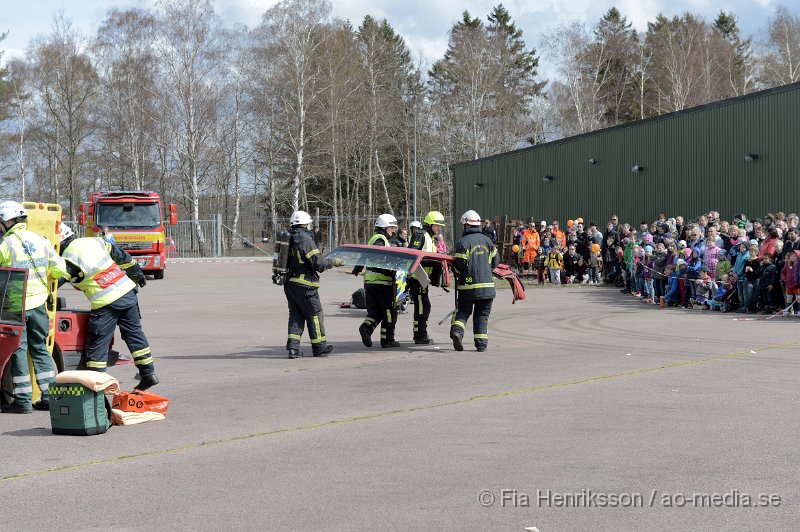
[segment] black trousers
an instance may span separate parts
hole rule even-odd
[[[367,330],[370,334],[381,324],[381,342],[387,342],[394,341],[395,337],[395,330],[397,318],[397,310],[395,306],[395,290],[393,285],[389,286],[373,284],[365,284],[367,316],[361,326]]]
[[[286,349],[299,349],[302,335],[307,323],[308,330],[313,352],[316,353],[325,348],[327,344],[324,328],[322,304],[318,292],[318,288],[310,287],[287,281],[284,285],[284,291],[287,299],[289,311],[287,340]]]
[[[142,377],[150,376],[155,373],[151,351],[148,341],[142,329],[140,321],[141,317],[136,293],[132,290],[116,301],[104,307],[91,311],[88,328],[89,337],[87,342],[86,355],[86,367],[90,370],[105,372],[107,366],[109,346],[113,338],[115,328],[119,326],[122,339],[126,344]]]
[[[427,286],[424,289],[416,280],[410,279],[408,282],[412,299],[414,310],[413,335],[415,340],[428,338],[428,322],[431,310],[431,305]]]
[[[453,319],[450,332],[451,336],[455,335],[461,338],[464,336],[468,319],[474,312],[473,323],[473,337],[476,348],[488,346],[488,323],[492,305],[493,299],[464,300],[459,298],[456,312]]]

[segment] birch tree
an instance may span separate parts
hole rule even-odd
[[[215,82],[221,57],[218,39],[218,19],[209,0],[165,0],[159,3],[162,13],[155,43],[164,71],[164,82],[160,90],[163,103],[160,109],[168,114],[164,117],[175,139],[176,159],[179,163],[179,171],[187,188],[191,214],[201,254],[206,253],[206,239],[200,223],[201,184],[208,166],[208,161],[204,159],[213,133],[218,92]]]
[[[762,37],[763,59],[762,70],[763,81],[768,86],[777,86],[800,81],[800,15],[792,12],[784,6],[780,6],[768,21]]]
[[[47,37],[36,39],[29,53],[36,98],[41,107],[42,121],[38,126],[38,132],[46,146],[53,183],[53,201],[67,200],[66,211],[71,219],[75,218],[77,205],[83,201],[81,180],[84,176],[84,171],[90,162],[89,143],[95,128],[96,119],[98,79],[92,62],[87,52],[87,41],[72,29],[71,23],[59,15],[55,20],[53,30]]]
[[[112,9],[100,27],[95,41],[94,50],[102,82],[101,102],[103,106],[100,122],[102,154],[114,178],[110,183],[122,189],[144,190],[153,149],[155,110],[155,81],[158,65],[152,45],[156,30],[156,17],[151,13],[136,9],[121,11]]]
[[[284,0],[265,13],[261,24],[256,30],[261,43],[263,56],[259,60],[274,62],[277,68],[272,71],[279,77],[272,78],[272,88],[282,99],[282,110],[285,114],[286,139],[294,156],[291,203],[292,209],[307,208],[305,173],[306,153],[309,140],[313,133],[309,131],[308,114],[320,94],[321,89],[318,85],[320,70],[313,59],[324,44],[328,32],[323,31],[330,17],[330,3],[326,0]]]

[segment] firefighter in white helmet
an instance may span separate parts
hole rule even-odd
[[[284,286],[284,292],[287,299],[289,310],[287,344],[288,358],[293,359],[303,355],[300,351],[300,339],[307,324],[314,357],[327,357],[335,348],[328,344],[324,329],[322,304],[318,292],[320,284],[319,274],[332,267],[343,265],[341,258],[324,259],[314,240],[314,234],[311,230],[313,221],[310,215],[304,211],[296,211],[291,215],[289,237],[289,256],[287,266],[287,277]]]
[[[76,238],[73,232],[66,224],[61,224],[61,255],[66,260],[67,278],[73,286],[84,293],[90,303],[91,309],[89,320],[85,359],[82,363],[89,370],[105,372],[107,368],[109,345],[118,326],[122,338],[129,350],[141,378],[134,389],[144,391],[158,384],[150,346],[141,325],[141,315],[138,302],[138,288],[146,285],[145,275],[132,257],[122,248],[99,237]]]
[[[395,331],[397,316],[397,310],[395,306],[395,271],[373,268],[367,268],[364,281],[366,296],[366,304],[367,316],[358,329],[364,346],[372,347],[371,335],[377,327],[381,325],[381,347],[386,348],[398,347],[400,345],[395,339]],[[392,214],[381,214],[375,222],[375,232],[368,241],[367,245],[384,246],[389,247],[392,238],[398,227],[398,222]],[[362,268],[357,266],[352,273],[358,275]]]
[[[47,277],[60,278],[66,275],[66,265],[48,239],[27,229],[27,213],[20,203],[13,201],[0,202],[0,223],[3,235],[0,245],[0,266],[27,269],[28,273],[25,307],[26,321],[19,348],[12,355],[10,367],[13,387],[12,394],[15,402],[2,406],[2,412],[24,414],[32,412],[32,408],[49,410],[49,385],[55,380],[56,368],[47,348],[50,321],[45,304],[50,296]],[[41,401],[32,406],[32,381],[28,364],[28,354],[30,354],[36,381],[41,391]]]
[[[456,272],[456,309],[450,329],[450,336],[457,351],[463,351],[463,339],[467,321],[474,311],[473,332],[474,344],[478,352],[484,352],[488,346],[488,321],[495,292],[494,282],[492,270],[497,266],[498,261],[497,252],[491,240],[481,232],[481,218],[473,209],[462,214],[461,221],[464,236],[456,243],[454,257],[454,268]]]
[[[416,344],[433,344],[433,339],[428,336],[427,326],[431,309],[431,305],[427,287],[422,287],[419,282],[411,277],[408,282],[414,307],[413,336]],[[431,211],[424,217],[424,224],[414,235],[409,244],[409,248],[416,249],[434,254],[437,250],[434,239],[440,234],[446,223],[443,214],[438,211]],[[426,265],[424,268],[431,281],[431,285],[438,286],[440,279],[440,271]]]

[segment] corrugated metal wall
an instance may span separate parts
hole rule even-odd
[[[710,210],[717,210],[726,220],[739,211],[754,217],[769,212],[800,212],[800,83],[698,108],[454,166],[454,217],[468,209],[475,209],[485,218],[506,215],[519,220],[531,216],[537,220],[566,219],[579,217],[605,224],[610,214],[618,213],[623,221],[654,220],[659,212],[691,218]],[[745,162],[747,153],[758,154],[758,160]],[[631,169],[636,163],[645,170],[635,174]],[[554,176],[551,182],[542,181],[545,175]]]

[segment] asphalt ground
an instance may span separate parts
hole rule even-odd
[[[650,307],[605,287],[536,287],[528,290],[528,300],[512,305],[509,290],[500,290],[491,315],[489,352],[479,354],[470,348],[457,354],[447,338],[448,327],[434,325],[452,307],[452,296],[434,288],[431,334],[438,342],[435,346],[413,346],[410,312],[399,317],[399,349],[364,348],[356,332],[365,312],[338,308],[360,284],[340,270],[323,274],[326,335],[337,348],[330,358],[285,359],[286,306],[281,287],[272,286],[268,263],[244,262],[170,264],[165,281],[150,281],[140,295],[144,327],[153,348],[161,384],[153,390],[172,399],[166,421],[111,429],[106,435],[83,437],[51,435],[48,413],[0,417],[0,529],[69,528],[176,530],[288,529],[375,530],[568,530],[797,529],[800,522],[798,491],[800,319],[734,320],[738,315]],[[127,390],[136,385],[132,365],[110,369]],[[64,289],[71,305],[87,307],[80,293]],[[748,497],[766,506],[747,507]]]

